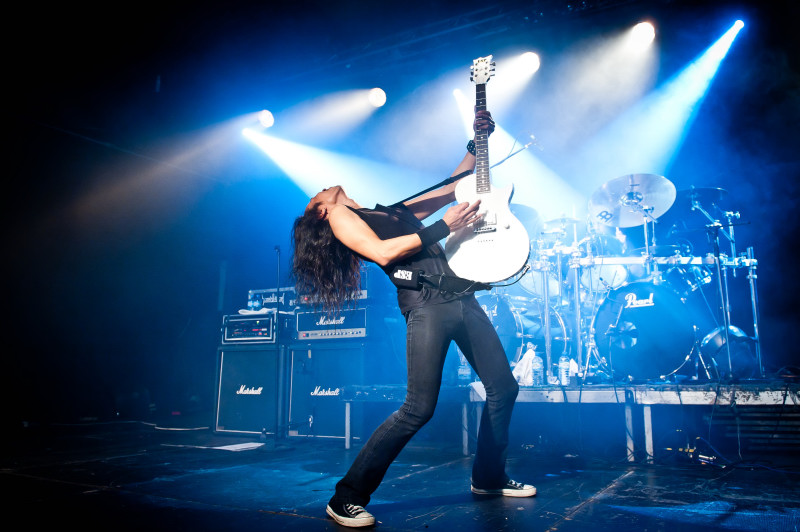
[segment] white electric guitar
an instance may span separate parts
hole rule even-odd
[[[455,274],[462,278],[485,283],[497,282],[508,279],[520,271],[527,263],[530,252],[530,241],[526,229],[510,210],[509,203],[513,194],[513,185],[500,189],[494,187],[491,182],[488,155],[488,131],[480,130],[475,134],[476,164],[475,172],[458,182],[455,192],[457,202],[473,203],[480,198],[481,202],[479,210],[484,216],[480,223],[470,227],[465,227],[452,233],[445,242],[445,250],[448,262]],[[476,111],[486,110],[486,84],[495,71],[491,56],[475,59],[471,68],[471,80],[476,84]]]

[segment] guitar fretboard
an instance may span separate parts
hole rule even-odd
[[[489,193],[491,189],[488,152],[488,142],[489,134],[487,130],[478,130],[475,135],[476,163],[475,171],[476,181],[476,191],[478,194]],[[476,94],[476,111],[486,110],[486,84],[476,84],[475,88]]]

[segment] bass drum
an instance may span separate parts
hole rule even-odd
[[[509,361],[514,360],[522,346],[524,341],[521,334],[522,326],[520,320],[519,312],[511,306],[509,297],[502,295],[491,293],[478,296],[477,300],[496,330],[502,345]]]
[[[598,352],[607,362],[615,378],[636,382],[659,379],[676,372],[683,364],[692,350],[695,340],[694,325],[683,301],[669,286],[648,281],[636,281],[610,291],[599,307],[591,326]]]
[[[526,302],[519,298],[510,297],[494,294],[486,294],[476,297],[479,303],[489,318],[497,332],[506,354],[509,362],[517,362],[524,353],[526,344],[530,342],[534,344],[536,352],[542,354],[546,352],[545,329],[543,310],[543,306],[540,301]],[[562,317],[552,306],[549,310],[550,316],[551,353],[556,357],[568,353],[570,345],[568,330]]]

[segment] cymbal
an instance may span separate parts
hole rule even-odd
[[[709,207],[714,204],[718,204],[721,200],[727,196],[727,190],[720,188],[712,187],[698,188],[693,186],[688,189],[681,190],[677,192],[675,206],[684,209],[691,209],[696,202],[702,207]]]
[[[676,196],[676,190],[674,184],[665,177],[651,174],[630,174],[613,179],[605,183],[593,193],[589,203],[589,213],[593,220],[606,225],[623,228],[639,226],[644,224],[645,214],[654,219],[664,214],[674,203]]]
[[[565,217],[561,217],[549,220],[544,222],[545,227],[550,227],[554,225],[558,225],[563,226],[571,224],[577,224],[581,222],[581,220],[575,218]]]

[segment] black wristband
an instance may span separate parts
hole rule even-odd
[[[444,221],[445,220],[441,219],[429,226],[422,229],[416,233],[421,239],[423,248],[435,244],[450,234],[450,229]]]
[[[466,147],[467,151],[473,155],[476,155],[476,148],[474,140],[469,140]]]

